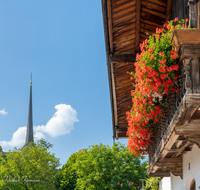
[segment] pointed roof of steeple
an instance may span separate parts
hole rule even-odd
[[[32,73],[31,75],[30,86],[30,90],[29,105],[28,116],[27,129],[26,140],[24,146],[25,146],[30,142],[34,142],[33,133],[33,127],[32,112]]]

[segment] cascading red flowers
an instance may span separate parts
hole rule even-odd
[[[167,24],[164,24],[163,28],[160,29],[156,28],[156,33],[149,37],[149,39],[140,44],[141,53],[136,55],[135,69],[135,73],[130,72],[131,79],[135,81],[134,90],[131,91],[132,99],[132,109],[126,113],[129,128],[128,129],[127,134],[129,138],[128,143],[128,147],[130,151],[134,154],[138,156],[141,154],[148,154],[148,147],[152,144],[153,130],[153,125],[158,122],[158,115],[164,116],[160,106],[167,106],[167,102],[163,98],[164,94],[168,95],[169,91],[170,90],[178,92],[179,89],[176,86],[176,80],[179,78],[175,71],[178,71],[178,55],[172,47],[171,38],[172,38],[173,30],[175,29],[186,28],[183,25],[184,21],[182,19],[174,28],[173,21],[171,21]],[[174,23],[178,21],[178,17],[174,21]]]

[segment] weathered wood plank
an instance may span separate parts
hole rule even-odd
[[[162,0],[148,0],[148,1],[158,5],[160,5],[164,7],[166,7],[167,4],[166,1]]]
[[[135,52],[135,50],[133,49],[124,49],[126,50],[121,50],[115,53],[120,55],[127,54],[134,54]]]
[[[112,12],[112,19],[116,19],[124,16],[130,13],[133,13],[135,10],[135,3],[133,0],[134,4],[134,5],[127,8],[126,9],[122,9],[121,11],[116,12]]]
[[[199,120],[200,118],[200,110],[196,110],[192,117],[191,116],[190,120]]]
[[[116,127],[118,125],[118,121],[117,108],[116,93],[116,88],[115,84],[114,71],[113,73],[114,69],[113,63],[111,60],[111,73],[112,77],[111,75],[112,79],[112,84],[113,92],[112,91],[113,95],[114,111],[115,125]]]
[[[161,28],[163,26],[162,23],[161,23],[157,20],[147,19],[149,18],[143,17],[141,15],[141,23],[147,24],[157,27],[155,28],[160,27]]]
[[[162,26],[165,21],[165,19],[154,15],[150,14],[146,12],[143,12],[142,10],[141,15],[142,17],[150,19],[153,21],[155,21],[153,20],[159,21],[160,25],[161,24]]]
[[[131,40],[127,42],[123,43],[119,45],[115,48],[115,51],[118,51],[124,49],[122,50],[126,49],[124,50],[129,49],[136,47],[133,45],[135,41],[135,39],[133,40]],[[129,47],[129,48],[128,49],[128,47]]]
[[[151,35],[156,32],[154,31],[153,31],[146,29],[141,28],[140,30],[142,34],[143,33],[149,35]]]
[[[155,15],[165,19],[165,12],[157,11],[159,10],[150,9],[143,6],[142,7],[142,11],[149,13],[153,15]]]
[[[141,20],[140,22],[141,12],[141,0],[136,0],[136,11],[137,9],[136,17],[136,21],[135,32],[136,36],[135,45],[136,48],[135,49],[136,52],[139,52],[140,36],[140,26]]]
[[[136,17],[133,17],[133,18],[126,20],[123,21],[119,23],[113,23],[113,31],[117,30],[119,28],[117,27],[122,27],[128,24],[134,23],[136,21]]]
[[[148,173],[154,173],[158,168],[159,167],[155,165],[158,159],[161,161],[161,160],[165,158],[165,157],[169,152],[173,145],[176,141],[178,139],[179,135],[176,134],[175,131],[172,131],[171,135],[168,139],[167,138],[165,142],[164,138],[161,142],[161,143],[158,148],[157,152],[155,153],[153,158],[152,159],[152,160],[149,165]]]
[[[172,2],[172,0],[168,0],[167,3],[166,17],[165,22],[169,21],[171,18]]]
[[[112,13],[121,12],[119,11],[126,10],[127,8],[131,8],[130,7],[135,5],[136,3],[136,1],[129,1],[131,2],[127,2],[123,4],[120,6],[113,8],[112,9]]]
[[[184,163],[179,162],[175,163],[165,162],[166,163],[162,162],[156,162],[156,166],[161,167],[173,169],[171,168],[176,167],[182,167],[182,164]]]
[[[184,150],[189,144],[189,142],[186,142],[180,149],[177,154],[176,154],[172,157],[178,157]]]
[[[118,7],[124,4],[125,3],[133,1],[131,0],[118,0],[114,2],[112,0],[112,6],[113,8]]]
[[[113,42],[112,27],[112,22],[111,7],[111,0],[107,0],[107,4],[108,18],[108,24],[109,34],[110,48],[111,53],[113,53]]]
[[[133,30],[130,30],[126,31],[117,35],[114,36],[114,41],[115,41],[122,38],[127,36],[130,35],[134,34],[136,32]]]
[[[125,36],[125,37],[118,40],[115,40],[114,43],[115,48],[116,47],[122,43],[124,43],[130,40],[135,39],[135,32],[134,34],[127,36]]]
[[[115,63],[115,68],[125,68],[131,64],[129,63],[133,63],[136,62],[132,60],[135,60],[135,53],[134,55],[130,54],[132,55],[128,54],[123,54],[125,55],[116,55],[116,57],[121,57],[121,58],[120,62],[119,60],[115,61],[114,59]],[[121,60],[124,59],[122,58],[127,59],[127,57],[129,57],[133,58],[127,61]],[[115,57],[115,55],[112,56]]]
[[[172,163],[178,163],[176,162],[181,163],[183,162],[183,158],[182,157],[179,157],[175,158],[167,158],[161,159],[163,160],[159,162],[158,160],[158,163],[169,163],[167,162]]]
[[[121,22],[123,22],[130,19],[133,19],[135,16],[136,14],[134,9],[134,12],[132,12],[128,14],[125,15],[125,16],[115,19],[113,19],[113,24],[117,24]]]
[[[148,174],[150,178],[151,177],[170,177],[170,172],[168,171],[157,171],[154,173],[150,173]]]
[[[133,45],[130,49],[129,47],[118,50],[115,51],[115,53],[119,55],[128,54],[134,54],[135,52]]]
[[[142,3],[143,6],[151,8],[155,10],[156,12],[156,10],[160,11],[164,13],[166,12],[166,8],[163,6],[158,5],[148,1],[143,0]]]
[[[135,29],[135,23],[131,23],[126,25],[122,27],[121,27],[117,30],[114,32],[113,31],[113,36],[115,36],[121,33],[126,31]]]
[[[188,108],[183,120],[181,124],[184,125],[188,123],[191,117],[198,108],[198,107],[193,106],[194,104]]]

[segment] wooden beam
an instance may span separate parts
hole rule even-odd
[[[113,97],[114,111],[114,120],[115,124],[113,125],[118,126],[118,120],[117,107],[116,92],[115,78],[114,75],[114,66],[112,60],[111,63],[111,73],[112,81]]]
[[[169,162],[163,163],[165,162],[158,162],[157,161],[156,166],[163,168],[161,167],[165,168],[169,168],[169,169],[174,167],[179,168],[177,167],[182,167],[182,163],[181,162],[173,163]]]
[[[182,180],[183,178],[183,172],[181,171],[182,172],[178,171],[179,172],[175,171],[171,171],[171,173],[175,176],[180,176],[181,178]]]
[[[121,55],[113,55],[111,58],[112,63],[113,61],[116,62],[114,61],[119,62],[135,62],[135,54],[125,54]]]
[[[191,105],[187,111],[181,124],[183,125],[187,124],[194,113],[198,108],[198,106],[194,106],[196,105],[194,104],[192,105]]]
[[[185,125],[177,126],[175,127],[176,133],[176,134],[183,135],[195,136],[200,135],[200,121],[199,119],[197,120],[191,120]]]
[[[167,3],[166,17],[165,20],[166,22],[170,20],[171,18],[172,2],[172,0],[168,0]]]
[[[108,21],[109,35],[110,48],[110,52],[113,53],[113,42],[112,27],[112,21],[111,6],[111,0],[107,0],[107,5],[108,17]]]
[[[189,142],[186,142],[185,145],[183,145],[173,157],[178,157],[184,150],[189,144]]]
[[[190,105],[188,106],[192,105],[196,106],[200,106],[200,94],[187,94],[185,95],[186,99],[186,104]]]
[[[172,131],[174,132],[172,132],[170,137],[168,138],[170,139],[162,140],[162,141],[158,148],[160,150],[155,154],[154,155],[154,156],[150,164],[149,165],[148,173],[154,173],[158,168],[158,166],[156,166],[156,162],[157,162],[159,158],[160,161],[165,158],[165,156],[169,153],[171,148],[172,148],[173,145],[176,141],[179,136],[175,132],[175,130]],[[166,142],[167,140],[167,144]]]
[[[195,144],[200,148],[200,137],[188,137],[188,141],[191,142]]]
[[[136,47],[135,50],[136,48],[136,53],[140,52],[139,51],[140,37],[140,23],[141,9],[141,0],[136,0],[136,30],[135,28],[136,32],[135,31],[136,35]]]
[[[165,158],[161,161],[157,163],[179,163],[183,162],[183,158],[182,157],[178,157],[176,158]]]
[[[148,174],[150,178],[151,177],[170,177],[170,172],[168,171],[155,171],[157,172]]]
[[[176,141],[176,140],[179,136],[180,135],[176,135],[175,131],[173,131],[172,134],[168,140],[168,141],[165,146],[163,151],[161,152],[160,157],[160,158],[164,158],[168,153],[170,149],[171,149],[173,145]]]

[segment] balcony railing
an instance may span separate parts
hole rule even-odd
[[[169,176],[171,171],[175,175],[182,177],[182,166],[179,162],[182,160],[182,156],[188,151],[190,151],[194,143],[198,145],[200,144],[200,114],[199,110],[200,104],[200,64],[199,60],[200,56],[200,30],[194,30],[187,29],[183,30],[175,30],[174,35],[172,40],[174,48],[180,56],[179,65],[178,76],[179,74],[178,84],[179,92],[177,93],[174,91],[169,91],[169,95],[163,98],[167,98],[168,106],[162,108],[166,111],[164,112],[165,117],[159,117],[159,121],[154,127],[154,142],[150,148],[149,153],[149,168],[148,172],[150,176]]]

